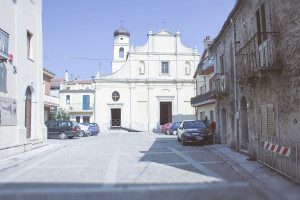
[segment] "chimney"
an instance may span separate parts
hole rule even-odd
[[[68,82],[69,82],[69,77],[68,70],[66,70],[65,77],[65,81]]]
[[[204,40],[204,48],[206,49],[211,45],[213,41],[211,40],[210,36],[206,36],[206,38]]]

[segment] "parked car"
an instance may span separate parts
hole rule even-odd
[[[177,135],[177,132],[179,127],[181,123],[182,122],[176,122],[172,123],[172,124],[169,129],[168,129],[166,134],[170,134]]]
[[[169,122],[169,123],[162,125],[161,131],[164,133],[166,133],[170,126],[171,126],[172,122]]]
[[[188,142],[191,143],[197,142],[198,143],[206,143],[213,144],[213,135],[210,129],[201,121],[183,121],[180,125],[178,129],[178,133],[177,138],[178,136],[178,141],[181,141],[182,145],[186,145]]]
[[[79,123],[80,129],[81,127],[81,132],[79,136],[81,137],[86,136],[91,136],[92,134],[92,132],[91,132],[89,123]]]
[[[89,123],[90,127],[91,130],[93,135],[98,135],[96,134],[100,133],[100,128],[97,123]]]
[[[73,121],[65,120],[61,120],[63,121],[49,121],[45,122],[45,124],[47,128],[47,132],[48,138],[53,138],[58,137],[62,139],[70,138],[70,139],[74,137],[79,136],[81,131],[79,126],[77,122]]]

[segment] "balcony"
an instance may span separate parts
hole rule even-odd
[[[209,86],[211,95],[210,97],[212,98],[216,98],[220,96],[227,95],[229,94],[229,90],[228,77],[227,73],[223,74],[220,73],[216,73],[209,81]]]
[[[265,75],[271,71],[276,72],[280,71],[279,60],[278,62],[279,57],[277,54],[276,38],[277,34],[273,32],[264,32],[260,33],[257,33],[238,51],[236,55],[237,71],[237,78],[239,82],[246,80],[247,82],[249,78],[253,78],[260,77]]]
[[[44,105],[47,107],[58,107],[60,104],[60,99],[57,97],[46,95],[44,95]]]
[[[9,59],[8,54],[8,45],[9,37],[8,33],[7,33],[1,29],[0,30],[0,63],[3,62],[4,62]]]
[[[210,91],[204,94],[201,94],[191,98],[191,103],[192,107],[194,107],[208,103],[214,102],[215,101],[211,98],[211,94],[212,94]]]
[[[94,105],[92,104],[85,104],[85,105],[81,103],[72,103],[67,105],[66,104],[67,110],[68,112],[75,113],[82,113],[93,112],[94,110]]]

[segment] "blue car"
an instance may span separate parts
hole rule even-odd
[[[97,123],[89,123],[90,127],[90,131],[91,130],[93,135],[98,135],[96,134],[100,133],[100,128]]]
[[[178,127],[180,126],[181,122],[174,122],[167,131],[166,134],[170,134],[177,135]]]

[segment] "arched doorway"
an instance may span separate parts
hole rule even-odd
[[[223,144],[227,144],[227,123],[226,114],[226,110],[224,107],[221,112],[222,121],[221,126],[221,143]]]
[[[248,123],[247,106],[247,101],[245,97],[242,97],[241,102],[241,106],[240,110],[241,116],[241,137],[240,146],[241,150],[248,151],[249,138],[248,133]]]
[[[26,135],[27,139],[31,138],[31,113],[32,101],[31,103],[32,97],[32,92],[30,88],[31,87],[27,87],[25,95],[26,96],[25,103],[25,119]]]

